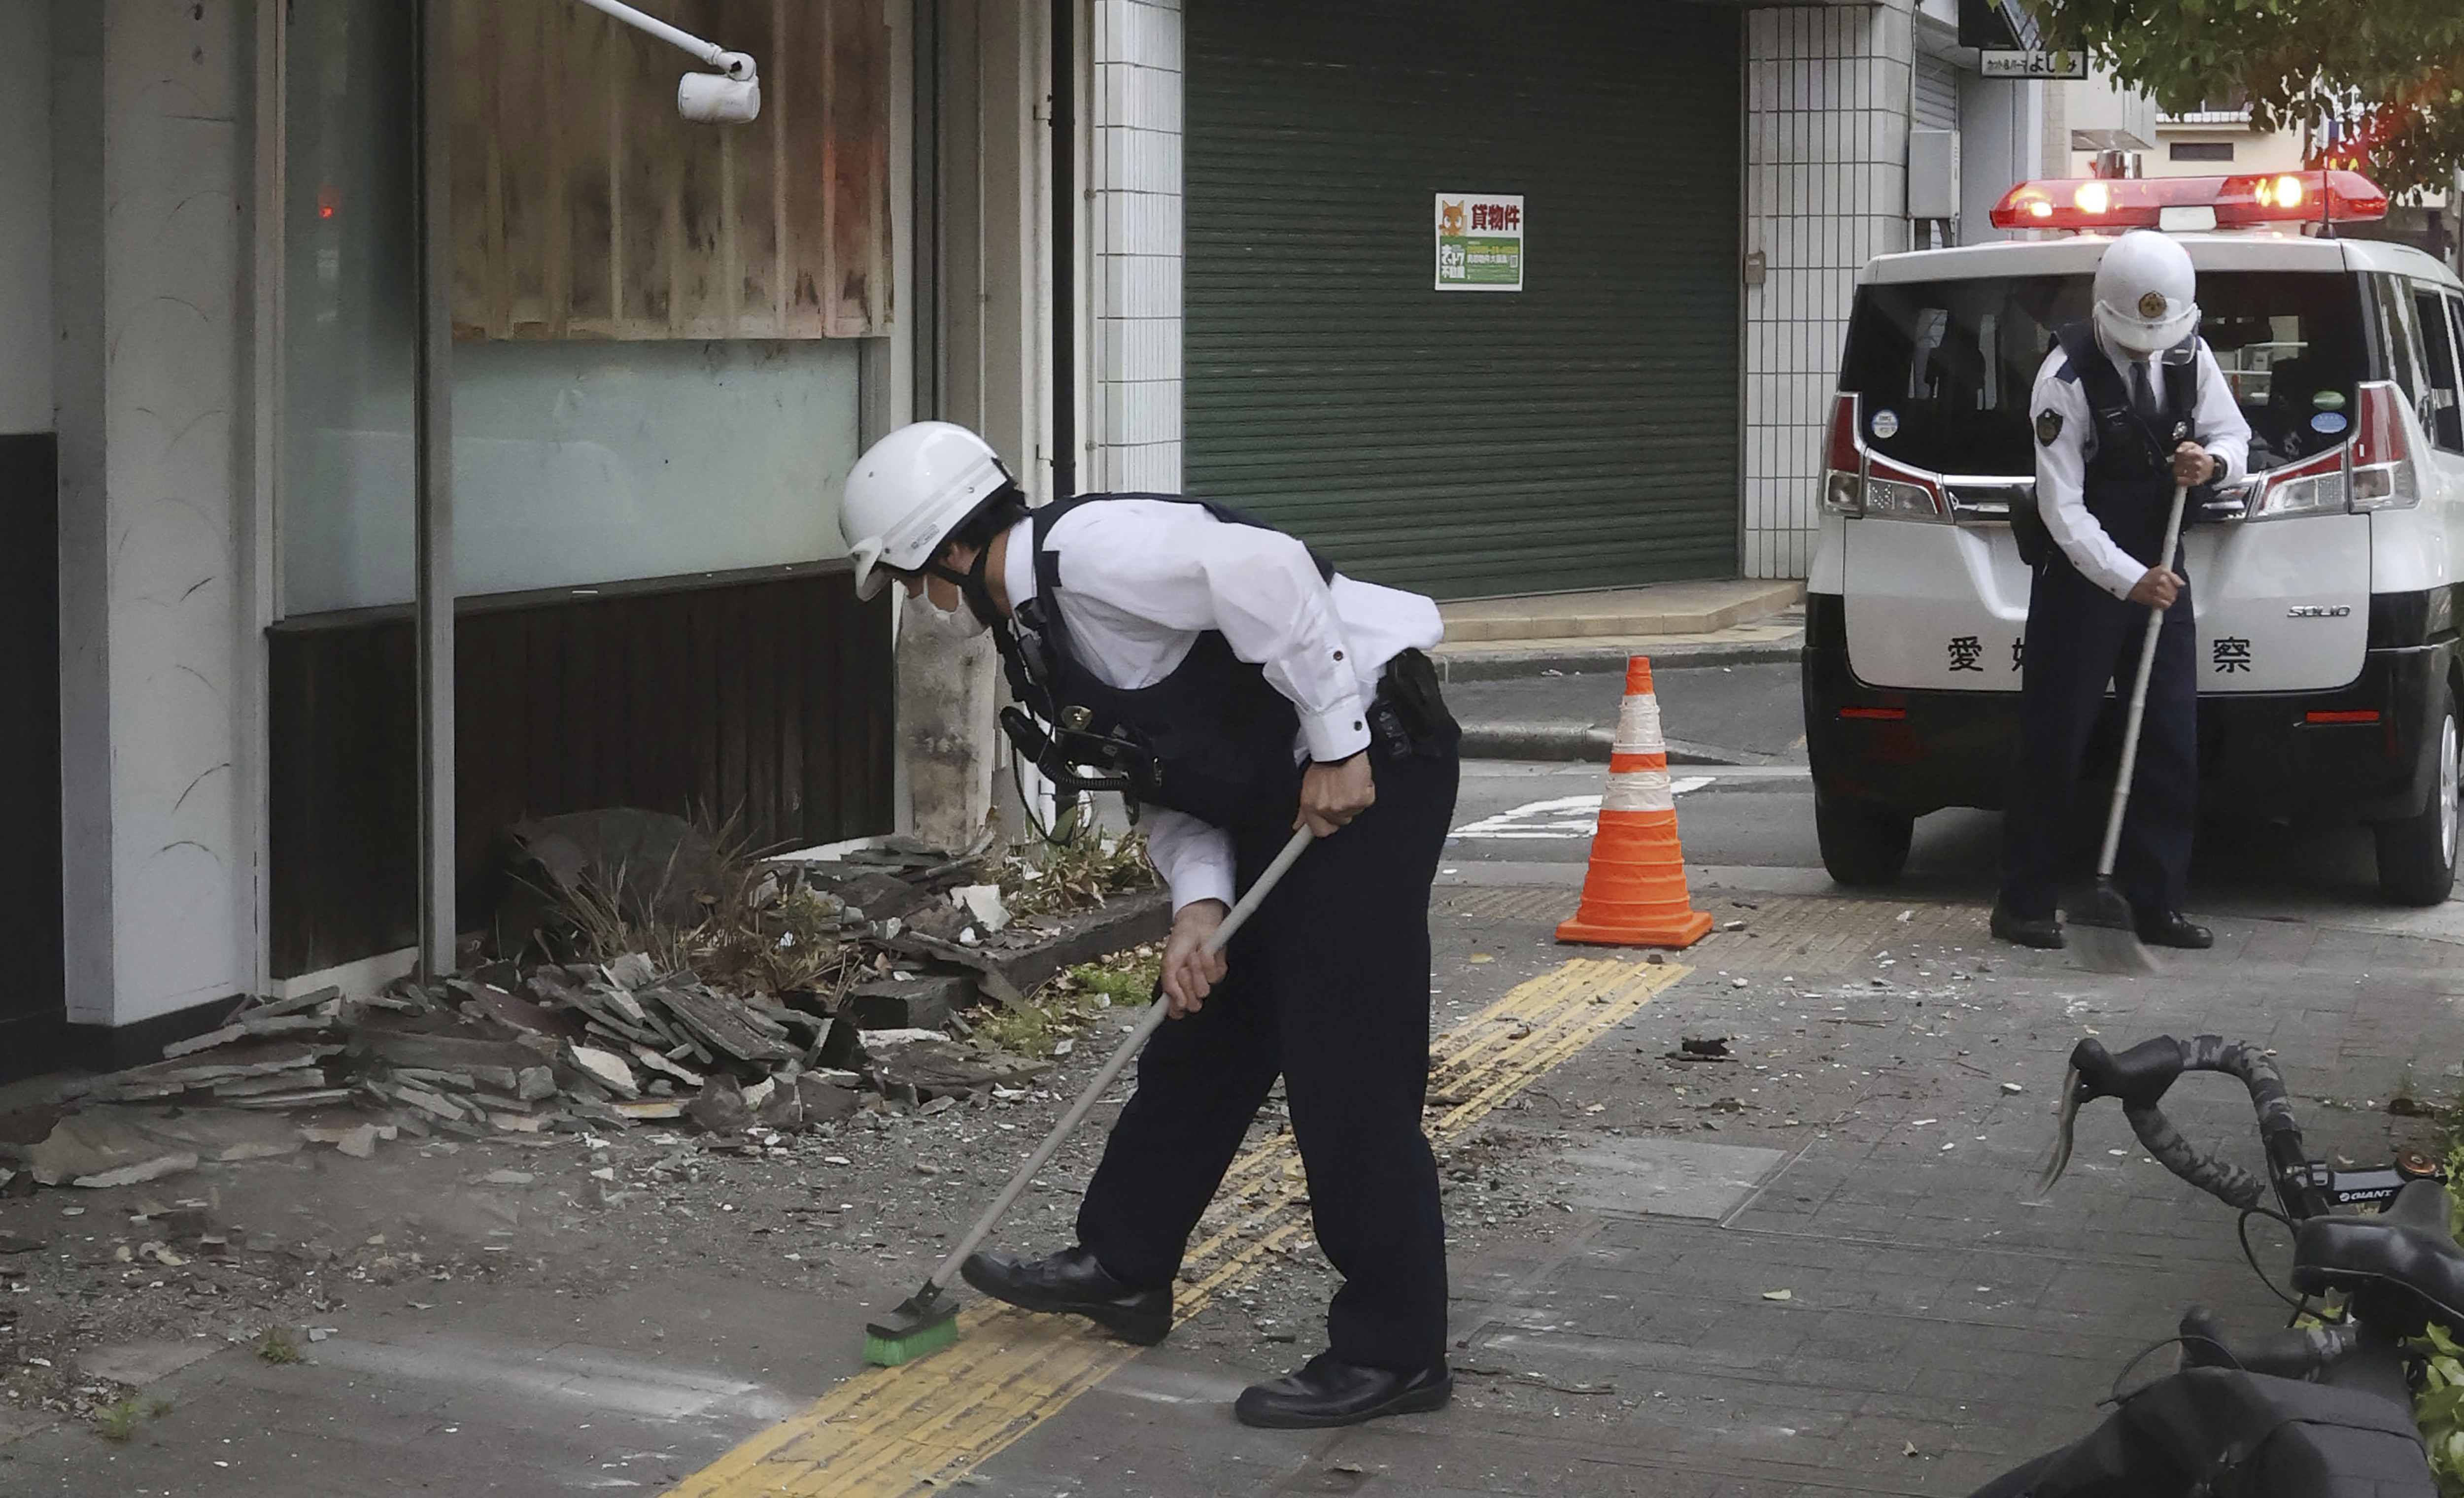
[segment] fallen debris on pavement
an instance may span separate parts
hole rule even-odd
[[[363,1158],[399,1137],[537,1135],[679,1120],[716,1134],[754,1128],[791,1133],[854,1113],[868,1094],[913,1107],[1019,1085],[1045,1064],[945,1034],[988,995],[1014,1003],[1067,967],[1161,935],[1170,916],[1161,890],[1134,887],[1118,844],[1044,863],[956,856],[903,839],[871,839],[826,861],[737,859],[681,819],[620,809],[524,824],[514,832],[523,894],[507,905],[530,923],[517,960],[494,960],[430,983],[402,979],[375,995],[348,997],[337,989],[240,1002],[214,1028],[165,1046],[163,1060],[90,1080],[45,1108],[0,1119],[0,1153],[22,1165],[31,1186],[127,1186],[195,1169],[201,1161],[267,1157],[312,1143]]]

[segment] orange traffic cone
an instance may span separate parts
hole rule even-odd
[[[1613,746],[1609,783],[1599,813],[1581,901],[1575,916],[1556,928],[1560,942],[1686,947],[1710,931],[1712,916],[1690,908],[1659,712],[1647,656],[1630,658],[1623,702]]]

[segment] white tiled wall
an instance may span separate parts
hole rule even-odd
[[[1913,50],[1909,11],[1900,3],[1760,9],[1747,14],[1746,251],[1767,256],[1766,282],[1746,292],[1743,571],[1753,578],[1805,577],[1815,536],[1816,483],[1828,395],[1833,388],[1857,272],[1874,254],[1907,248],[1904,178]]]
[[[1088,489],[1177,492],[1181,486],[1182,20],[1180,0],[1094,0],[1091,168],[1094,336],[1092,440]]]

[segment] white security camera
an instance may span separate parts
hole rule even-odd
[[[727,124],[751,122],[759,117],[760,95],[758,77],[750,76],[740,78],[716,74],[686,73],[680,79],[676,95],[679,114],[688,121]]]
[[[739,123],[754,121],[759,111],[759,89],[754,57],[744,54],[726,51],[617,0],[580,0],[583,4],[691,54],[719,73],[684,75],[677,88],[677,107],[682,118],[694,122]]]

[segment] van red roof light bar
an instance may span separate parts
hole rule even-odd
[[[2388,202],[2386,193],[2356,171],[2336,169],[2197,177],[2118,179],[2050,179],[2019,183],[2007,192],[1989,215],[1994,228],[2094,231],[2140,228],[2204,228],[2211,212],[2216,229],[2304,222],[2343,222],[2385,218]],[[2168,216],[2192,222],[2167,224]]]

